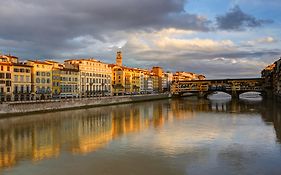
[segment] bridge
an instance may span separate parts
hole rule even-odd
[[[263,95],[265,95],[265,91],[263,87],[264,81],[264,79],[260,78],[247,78],[243,79],[227,79],[207,80],[203,80],[181,81],[177,81],[172,83],[171,90],[173,95],[178,96],[182,96],[187,93],[192,93],[197,94],[201,97],[206,97],[211,94],[215,92],[224,92],[232,96],[232,98],[239,98],[239,95],[246,92],[259,92]]]

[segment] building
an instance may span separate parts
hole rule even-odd
[[[80,59],[66,60],[64,65],[68,64],[72,65],[80,71],[80,84],[79,82],[80,96],[83,97],[89,97],[105,95],[106,96],[111,95],[111,78],[112,74],[111,67],[107,64],[92,58],[87,58],[89,59]]]
[[[173,74],[169,72],[165,72],[167,73],[163,73],[162,79],[162,83],[163,91],[164,92],[170,91],[170,87],[172,83],[173,78]]]
[[[116,64],[111,64],[109,65],[112,71],[112,90],[114,95],[120,95],[139,94],[141,91],[141,84],[142,84],[144,88],[144,79],[140,79],[143,75],[143,70],[135,68],[131,68],[123,66],[122,65],[122,54],[119,50],[116,55]]]
[[[264,88],[269,91],[272,89],[273,89],[273,84],[274,70],[276,66],[276,64],[274,63],[270,65],[269,65],[264,69],[263,69],[261,73],[261,77],[264,79]]]
[[[153,91],[157,93],[159,92],[163,92],[162,81],[163,73],[163,69],[161,67],[157,66],[156,66],[152,68],[152,71],[151,71],[153,75],[152,74],[153,80]]]
[[[59,63],[59,62],[48,60],[44,62],[51,64],[52,64],[52,98],[60,98],[61,88],[61,84],[60,86],[61,80],[61,69],[63,69],[64,65]]]
[[[112,72],[112,82],[113,94],[116,95],[121,95],[136,94],[140,93],[140,88],[141,84],[140,77],[141,71],[137,69],[133,68],[129,68],[124,66],[120,66],[113,64],[110,65]]]
[[[0,63],[0,102],[9,101],[13,100],[12,99],[12,80],[11,71],[12,63],[8,62],[1,62],[4,60],[1,60]]]
[[[0,78],[0,95],[1,101],[21,101],[30,100],[31,98],[31,70],[32,66],[29,66],[23,63],[20,63],[17,57],[9,55],[0,55],[0,63],[1,67]]]
[[[32,87],[31,85],[32,93],[32,99],[40,100],[51,99],[52,97],[52,76],[53,64],[46,62],[42,61],[38,61],[28,60],[26,64],[32,66],[31,73],[31,79]]]
[[[281,95],[281,58],[275,62],[274,72],[273,79],[273,89],[276,95]]]
[[[13,56],[9,55],[0,55],[0,62],[14,63],[18,63],[18,57]]]
[[[276,61],[272,64],[267,66],[266,68],[262,70],[261,74],[262,78],[264,78],[265,83],[264,84],[264,88],[269,91],[271,91],[272,89],[273,95],[277,96],[281,96],[281,57],[280,59]]]
[[[12,68],[12,85],[13,93],[12,100],[15,101],[28,101],[32,99],[32,93],[31,89],[32,85],[31,78],[31,74],[32,66],[21,63],[13,63]]]
[[[199,80],[204,80],[206,79],[204,75],[200,74],[196,74],[191,72],[177,72],[173,74],[173,81],[184,81]]]
[[[145,75],[145,93],[151,94],[152,92],[153,94],[153,80],[150,72],[146,72]]]
[[[116,57],[116,65],[121,66],[122,66],[122,52],[120,51],[118,51]]]
[[[80,74],[78,69],[76,68],[72,68],[67,66],[60,70],[60,98],[78,98],[80,95],[80,91],[79,87],[80,83]]]

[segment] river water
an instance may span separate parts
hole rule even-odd
[[[41,114],[37,114],[0,119],[0,174],[15,175],[85,175],[89,174],[104,175],[164,175],[169,174],[182,175],[187,174],[196,175],[213,174],[217,175],[222,174],[271,174],[281,175],[281,111],[280,104],[270,101],[246,100],[232,101],[228,99],[222,100],[208,100],[192,98],[182,98],[103,107]]]

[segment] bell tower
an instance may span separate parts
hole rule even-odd
[[[116,65],[121,66],[122,66],[122,52],[120,51],[118,51],[116,57]]]

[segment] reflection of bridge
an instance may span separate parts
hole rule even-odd
[[[179,95],[181,96],[186,93],[196,93],[200,95],[198,96],[204,97],[208,96],[208,95],[218,91],[223,92],[229,94],[234,98],[239,98],[239,95],[246,92],[261,92],[263,96],[264,92],[263,85],[264,79],[260,78],[248,78],[246,79],[229,79],[207,80],[202,80],[186,81],[182,81],[174,82],[172,85],[172,93],[175,95]]]

